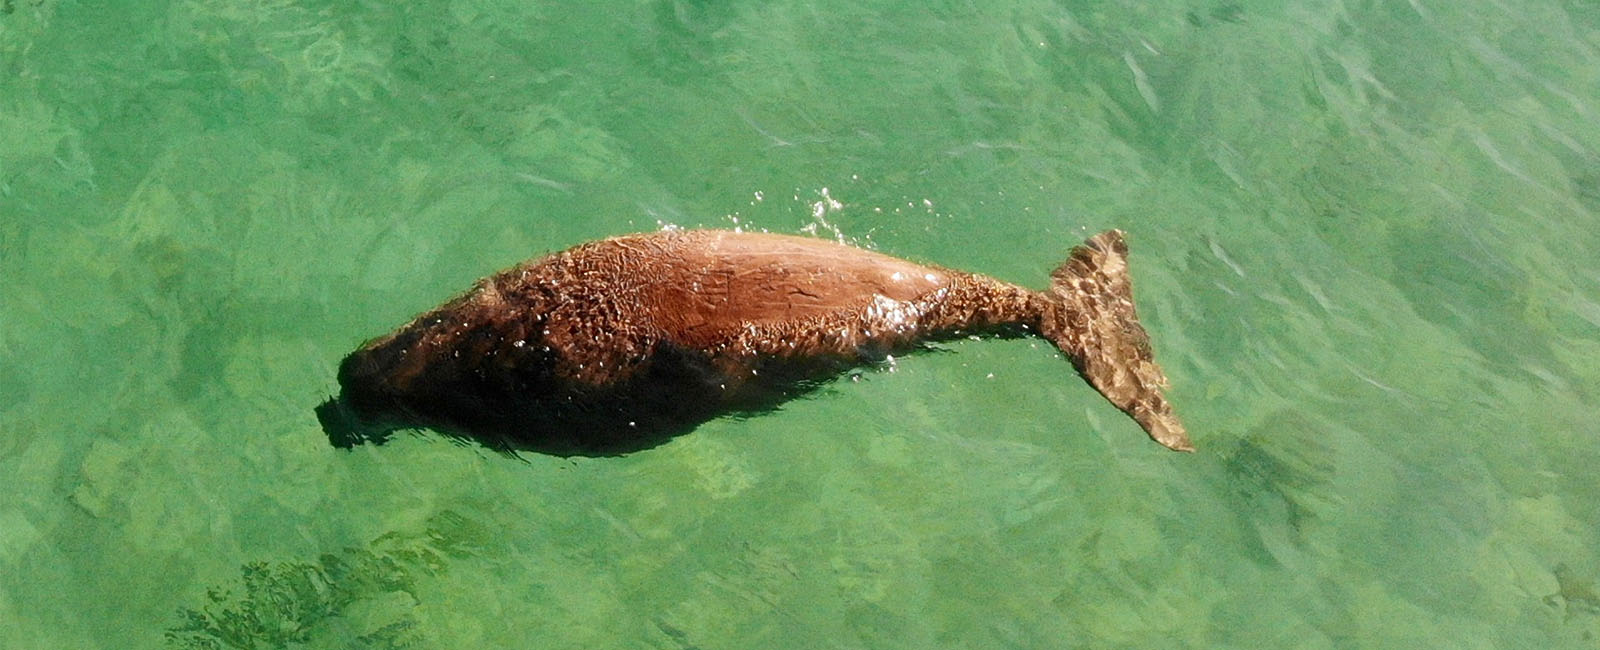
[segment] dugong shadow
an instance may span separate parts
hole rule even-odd
[[[743,385],[741,399],[731,402],[707,382],[714,372],[687,353],[670,362],[666,356],[658,356],[649,374],[639,380],[565,405],[542,402],[519,404],[507,410],[503,401],[493,414],[447,423],[405,413],[391,413],[375,418],[366,416],[344,395],[334,396],[315,408],[315,413],[332,446],[346,450],[362,444],[384,444],[398,432],[430,430],[462,444],[476,444],[500,453],[534,452],[548,455],[602,457],[623,455],[656,447],[717,418],[745,420],[778,412],[784,403],[818,393],[851,368],[880,365],[888,356],[864,350],[857,363],[821,363],[770,370],[758,386]],[[988,333],[1009,338],[1023,335],[1015,328],[997,328]],[[906,353],[932,350],[923,345],[894,352]],[[468,395],[465,400],[483,399],[479,395]]]

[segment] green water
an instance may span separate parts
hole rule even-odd
[[[1512,648],[1596,648],[1600,634],[1600,127],[1600,6],[1589,0],[994,1],[948,2],[647,0],[573,3],[484,0],[393,2],[0,0],[0,648]],[[1048,345],[1027,341],[962,341],[848,378],[762,418],[714,421],[661,447],[619,458],[506,457],[423,433],[348,451],[331,448],[311,410],[331,393],[340,356],[500,267],[585,240],[669,224],[805,232],[1037,286],[1076,240],[1105,227],[1129,231],[1138,304],[1200,453],[1165,452],[1079,380]]]

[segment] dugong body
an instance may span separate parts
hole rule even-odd
[[[1121,231],[1108,231],[1087,240],[1053,273],[1049,289],[1035,291],[976,274],[924,265],[825,240],[785,235],[692,229],[629,235],[591,242],[490,275],[458,297],[348,355],[339,368],[341,395],[318,410],[331,439],[343,446],[399,427],[420,425],[478,439],[494,447],[564,453],[613,453],[646,447],[720,414],[768,408],[844,370],[932,340],[976,333],[1041,336],[1056,345],[1095,388],[1139,423],[1158,442],[1177,451],[1193,448],[1161,391],[1167,380],[1152,358],[1148,337],[1136,318],[1126,268],[1126,246]]]

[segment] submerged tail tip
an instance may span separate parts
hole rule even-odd
[[[1052,284],[1076,287],[1081,280],[1092,279],[1099,275],[1101,279],[1114,281],[1119,286],[1111,287],[1112,291],[1126,291],[1126,273],[1128,249],[1124,232],[1118,228],[1096,234],[1072,248],[1066,260],[1051,273]]]
[[[1100,233],[1086,240],[1085,244],[1103,253],[1110,253],[1125,257],[1128,252],[1125,232],[1119,229],[1112,229]]]
[[[1165,447],[1174,451],[1192,453],[1196,450],[1185,429],[1175,416],[1169,412],[1159,416],[1150,422],[1139,422],[1153,440]]]

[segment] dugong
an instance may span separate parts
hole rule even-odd
[[[1173,450],[1193,451],[1191,442],[1162,392],[1168,381],[1153,358],[1148,336],[1135,315],[1122,231],[1106,231],[1073,248],[1043,290],[1033,290],[985,276],[913,262],[827,240],[787,235],[720,230],[669,230],[593,241],[489,275],[459,296],[350,353],[338,367],[339,396],[318,407],[318,415],[336,446],[383,438],[396,428],[423,426],[506,450],[527,449],[560,454],[611,454],[647,448],[721,414],[764,411],[851,368],[930,342],[974,334],[1037,335],[1053,343],[1095,389],[1139,424],[1157,442]]]

